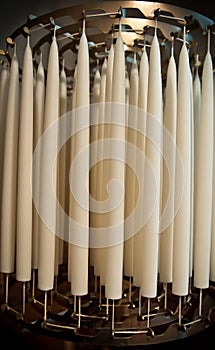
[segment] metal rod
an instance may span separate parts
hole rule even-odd
[[[166,311],[167,307],[167,283],[164,283],[163,287],[164,286],[165,297],[164,295],[164,308]]]
[[[109,301],[107,297],[106,300],[106,316],[108,320],[109,310]]]
[[[150,328],[150,298],[148,298],[147,305],[147,328]]]
[[[6,284],[5,289],[6,287],[5,292],[5,304],[8,305],[8,301],[9,289],[9,275],[7,272],[6,277]]]
[[[101,294],[102,296],[101,287],[101,281],[100,279],[99,286],[99,306],[101,307],[102,301],[102,297]]]
[[[76,295],[74,295],[74,313],[78,312],[77,311],[76,304]]]
[[[182,18],[177,17],[173,16],[163,15],[158,14],[160,15],[158,17],[169,19],[173,19],[174,20],[184,22],[182,23],[186,24],[186,20]]]
[[[95,275],[94,284],[94,288],[96,294],[97,292],[97,276]]]
[[[45,291],[44,300],[44,320],[46,323],[47,317],[47,291]]]
[[[78,299],[78,328],[80,328],[81,324],[81,296],[79,296]]]
[[[199,315],[201,318],[202,314],[202,289],[200,289],[199,302]]]
[[[27,283],[23,282],[23,291],[22,306],[22,313],[24,317],[25,313],[25,308],[26,300],[25,302],[26,290],[26,284]]]
[[[114,327],[114,316],[115,318],[114,313],[114,299],[112,302],[112,320],[111,327],[112,331],[112,335],[113,337],[115,332]]]
[[[120,16],[122,15],[121,10],[120,8],[117,12],[111,12],[107,13],[107,12],[96,14],[92,14],[86,15],[84,10],[83,13],[83,14],[86,19],[89,18],[101,17],[108,16],[120,15]]]
[[[139,287],[139,312],[138,313],[140,317],[141,315],[141,287]]]
[[[181,296],[179,296],[179,301],[178,312],[179,326],[181,326],[182,322],[182,309],[181,300]]]
[[[32,276],[32,298],[34,301],[35,297],[35,269],[33,269]]]

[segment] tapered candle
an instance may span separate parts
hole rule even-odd
[[[58,155],[57,183],[57,195],[60,205],[63,209],[65,213],[62,217],[58,211],[57,216],[57,230],[55,258],[55,275],[58,275],[58,266],[63,263],[64,239],[66,236],[67,225],[66,218],[67,218],[66,213],[66,171],[67,143],[64,143],[63,146]],[[67,80],[63,61],[62,68],[60,73],[59,100],[59,113],[60,117],[65,116],[67,109]],[[58,136],[60,145],[66,137],[67,129],[67,123],[61,123],[59,119],[59,131],[58,129],[59,134]]]
[[[164,283],[172,282],[173,247],[174,221],[173,222],[174,214],[174,191],[171,192],[172,197],[170,198],[169,196],[170,180],[174,189],[175,160],[176,152],[175,154],[176,131],[177,105],[177,75],[175,59],[172,53],[169,61],[167,73],[166,89],[164,111],[164,118],[163,123],[164,127],[170,134],[174,142],[173,146],[170,150],[166,142],[165,133],[163,139],[163,150],[164,154],[168,156],[170,160],[168,163],[173,169],[167,169],[167,166],[163,160],[162,196],[162,209],[164,209],[168,199],[171,203],[170,208],[169,215],[172,219],[168,226],[161,232],[160,237],[160,257],[159,264],[160,262],[159,270],[160,276],[160,281]],[[169,173],[173,175],[169,180]],[[162,220],[161,223],[162,226]]]
[[[2,169],[3,169],[3,160],[4,152],[5,132],[6,115],[7,103],[8,89],[9,81],[10,69],[8,64],[4,62],[1,73],[0,80],[0,169]],[[2,196],[2,181],[3,171],[1,170],[0,173],[0,212],[1,214]]]
[[[191,217],[191,104],[190,100],[191,96],[190,91],[190,70],[188,52],[184,42],[179,55],[178,72],[177,116],[176,133],[176,143],[182,159],[184,171],[184,174],[176,172],[175,181],[176,185],[178,181],[177,177],[184,175],[184,187],[180,207],[175,217],[174,224],[173,253],[173,276],[172,293],[181,296],[188,295],[189,273],[190,239]],[[176,160],[176,167],[177,165],[177,158]]]
[[[129,101],[128,127],[127,134],[127,143],[126,160],[130,165],[133,157],[134,159],[136,156],[135,152],[130,148],[130,143],[134,145],[136,150],[137,136],[137,118],[138,94],[139,76],[137,63],[136,58],[136,52],[134,56],[134,61],[131,68],[130,78]],[[129,215],[133,215],[133,211],[135,210],[135,206],[137,199],[137,193],[136,195],[137,187],[134,175],[136,175],[131,172],[136,170],[134,169],[130,169],[127,165],[125,173],[125,220]],[[130,237],[131,233],[131,226],[125,222],[125,232],[124,255],[124,272],[125,276],[133,276],[133,253],[134,239],[133,235],[135,232],[132,233],[132,237]],[[132,224],[132,228],[134,231],[134,222]],[[136,127],[136,130],[131,127]]]
[[[107,58],[105,58],[102,65],[101,76],[100,88],[99,105],[99,116],[98,123],[99,121],[97,140],[104,140],[104,132],[105,126],[104,122],[105,118],[105,106],[106,86],[107,64]],[[104,286],[105,276],[105,263],[106,251],[104,247],[99,247],[95,249],[95,259],[94,272],[95,276],[100,276],[100,283]],[[97,165],[96,180],[96,199],[100,201],[104,191],[103,182],[104,184],[104,178],[103,163],[101,160]],[[103,215],[99,214],[97,218],[97,227],[102,227],[105,219]],[[103,143],[96,149],[97,153],[98,159],[103,156]],[[95,181],[93,178],[92,181]]]
[[[196,201],[195,232],[194,241],[195,239],[194,254],[194,286],[198,288],[209,288],[210,253],[211,235],[212,211],[212,197],[213,175],[213,150],[214,128],[214,107],[213,84],[213,67],[211,55],[209,49],[204,60],[202,76],[202,96],[201,105],[200,124],[197,168]]]
[[[20,114],[18,154],[17,204],[17,228],[16,251],[16,279],[23,282],[31,280],[32,254],[32,201],[31,180],[30,176],[31,172],[31,167],[33,152],[33,66],[32,53],[30,45],[30,37],[28,37],[23,59],[22,84],[21,89]]]
[[[43,64],[42,59],[42,55],[41,55],[39,64],[37,70],[36,74],[36,78],[34,98],[34,115],[33,138],[33,142],[34,150],[42,135],[43,127],[44,110],[45,90],[45,77]],[[32,269],[38,269],[38,255],[39,233],[39,224],[40,218],[38,214],[37,210],[34,205],[33,210],[33,216],[32,249]],[[38,166],[33,175],[33,191],[39,195],[40,179],[40,168],[41,154],[40,159]],[[39,204],[39,197],[37,201]]]
[[[142,238],[142,259],[141,263],[143,267],[141,285],[141,292],[142,296],[150,298],[156,296],[157,292],[158,258],[158,247],[160,211],[160,198],[161,156],[160,152],[162,141],[162,118],[163,120],[162,111],[162,92],[161,69],[161,60],[159,42],[155,31],[151,46],[149,64],[149,79],[148,92],[147,109],[146,132],[146,143],[145,148],[146,156],[149,160],[151,162],[156,179],[157,189],[156,194],[155,205],[151,216],[144,227],[144,230]],[[150,126],[150,118],[156,118],[157,122],[157,132],[156,137],[157,147],[155,147],[147,137],[147,133]],[[148,167],[145,167],[144,178],[144,187],[149,185],[147,183],[147,178],[150,180],[147,175]]]
[[[83,170],[83,164],[79,162],[72,176],[71,181],[72,185],[71,188],[76,190],[77,195],[83,198],[82,194],[84,193],[84,209],[73,199],[71,205],[71,211],[73,220],[79,224],[79,226],[74,226],[72,221],[70,226],[70,230],[71,235],[76,235],[77,238],[79,234],[79,227],[84,236],[85,242],[85,246],[71,244],[71,286],[72,294],[80,296],[88,294],[88,266],[89,244],[89,188],[86,187],[89,185],[89,179],[86,179],[84,191],[80,175]],[[75,153],[76,155],[85,147],[89,146],[89,68],[89,58],[88,43],[84,27],[80,41],[77,60],[76,87],[76,100],[75,105],[76,109],[75,114],[75,124],[78,125],[79,117],[78,113],[82,114],[83,113],[86,127],[80,132],[75,135],[74,143]],[[85,163],[89,166],[89,152],[86,152]],[[84,108],[84,114],[82,111],[83,106]]]
[[[15,243],[16,221],[16,206],[17,178],[17,159],[18,137],[19,104],[19,69],[16,51],[16,47],[15,45],[11,65],[8,91],[7,108],[6,115],[5,134],[4,157],[2,187],[2,201],[1,224],[1,252],[0,256],[1,260],[1,272],[8,273],[14,272],[15,252]]]
[[[49,52],[47,74],[46,89],[45,100],[44,119],[43,132],[54,122],[58,119],[59,113],[59,61],[57,41],[54,34]],[[39,243],[39,253],[38,276],[38,288],[44,291],[47,291],[53,289],[54,281],[54,269],[55,247],[55,233],[50,230],[46,223],[41,220],[40,222]],[[50,150],[51,149],[53,153],[57,155],[57,143],[58,145],[57,135],[54,135],[55,137],[47,141],[42,144],[41,171],[40,200],[40,207],[42,212],[45,213],[48,207],[49,212],[52,213],[53,220],[53,224],[56,228],[56,202],[50,202],[46,192],[50,185],[51,180],[46,171],[47,166],[46,165]],[[57,190],[56,182],[57,168],[55,165],[53,172],[52,185],[55,191]]]
[[[213,151],[213,188],[212,190],[213,194],[212,205],[212,221],[211,240],[210,261],[210,275],[209,277],[210,281],[215,281],[215,144],[214,142]],[[214,89],[213,88],[214,95],[214,118],[215,116],[215,75],[213,79],[213,83]],[[215,124],[214,127],[215,129]]]
[[[145,138],[144,134],[146,126],[147,99],[148,97],[148,85],[149,67],[148,56],[145,47],[144,49],[141,58],[140,62],[139,73],[138,101],[138,130],[142,130],[142,133],[137,133],[137,146],[139,150],[145,154]],[[141,286],[142,266],[141,262],[142,252],[141,248],[142,244],[142,237],[143,229],[142,229],[134,235],[134,243],[133,266],[133,284],[137,286]],[[136,165],[137,169],[137,172],[142,174],[142,178],[144,182],[144,157],[142,157],[142,162],[138,162]]]
[[[105,286],[105,294],[108,299],[120,299],[122,295],[123,260],[124,234],[124,200],[122,200],[117,209],[110,213],[108,220],[108,226],[112,227],[116,225],[116,234],[118,238],[118,244],[110,246],[106,249],[106,263]],[[123,41],[120,30],[119,32],[115,47],[112,78],[112,103],[119,103],[125,106],[125,61]],[[125,167],[124,162],[116,162],[111,161],[109,167],[109,173],[110,179],[119,179],[124,188],[124,175]],[[114,117],[113,117],[110,129],[110,136],[115,139],[120,139],[124,145],[125,139],[125,128],[114,125]],[[122,148],[122,156],[124,157],[124,151]],[[113,115],[116,113],[113,109]],[[110,147],[112,146],[112,142],[110,142]],[[107,243],[111,245],[111,241]],[[125,107],[124,109],[124,115],[125,113]]]

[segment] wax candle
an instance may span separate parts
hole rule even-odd
[[[8,273],[14,272],[15,253],[16,211],[17,173],[17,159],[18,137],[19,104],[19,69],[16,51],[16,47],[15,45],[11,64],[9,84],[8,90],[7,109],[6,113],[5,134],[4,157],[2,185],[2,201],[1,224],[1,252],[0,256],[1,260],[1,272]]]
[[[168,155],[169,160],[168,165],[172,167],[171,172],[165,163],[165,160],[163,160],[162,196],[162,210],[164,209],[168,199],[171,203],[170,205],[169,216],[171,217],[171,221],[167,227],[161,232],[160,237],[160,259],[159,264],[160,281],[165,283],[172,282],[173,247],[174,221],[174,191],[171,192],[171,199],[169,196],[170,181],[174,189],[175,160],[176,152],[175,154],[176,131],[177,103],[177,75],[175,59],[172,53],[169,61],[167,73],[166,87],[163,123],[164,127],[170,134],[174,142],[171,149],[169,149],[166,140],[167,135],[164,132],[163,143],[163,150],[164,154]],[[171,180],[169,177],[170,172],[172,175]],[[162,226],[162,219],[161,224]]]
[[[184,187],[180,207],[175,217],[174,224],[173,251],[173,281],[172,288],[173,294],[180,296],[187,295],[188,291],[189,277],[190,238],[191,218],[191,116],[190,71],[188,51],[185,43],[183,43],[179,56],[178,73],[177,115],[176,134],[176,143],[180,153],[183,164],[184,174],[176,172],[175,183],[177,183],[177,177],[184,176]]]
[[[108,247],[106,250],[106,261],[105,284],[105,294],[108,299],[120,299],[122,294],[123,261],[124,235],[124,200],[122,200],[117,208],[110,213],[107,223],[111,228],[116,225],[116,234],[119,243],[115,245],[108,241]],[[115,47],[114,54],[112,81],[112,94],[111,101],[114,103],[119,103],[125,106],[125,61],[123,40],[120,31],[119,31]],[[125,167],[124,162],[115,162],[111,159],[109,167],[109,175],[110,179],[118,179],[124,188],[124,175]],[[124,145],[125,139],[125,128],[114,125],[114,105],[112,110],[113,114],[111,116],[110,137],[121,140]],[[114,146],[111,141],[109,146],[113,148],[113,155],[114,153]],[[123,145],[122,153],[126,152]],[[122,154],[122,158],[126,156]],[[124,116],[125,114],[125,107],[124,109]]]
[[[57,120],[59,115],[59,64],[58,47],[55,35],[54,34],[50,47],[48,59],[47,77],[46,86],[43,133],[51,124]],[[55,233],[50,230],[46,223],[41,220],[40,222],[39,243],[39,252],[38,275],[38,288],[44,291],[47,291],[53,289],[54,282],[55,240],[56,236]],[[57,155],[57,148],[58,142],[57,135],[54,135],[54,137],[47,140],[42,145],[41,170],[40,197],[40,207],[42,212],[45,213],[47,209],[52,214],[54,227],[56,227],[56,202],[51,202],[46,193],[47,189],[52,185],[53,190],[56,192],[57,186],[56,182],[57,180],[57,165],[54,166],[52,180],[47,173],[47,169],[46,165],[50,150]]]
[[[161,171],[161,155],[160,151],[162,143],[162,118],[163,120],[162,111],[162,92],[160,51],[159,42],[155,31],[151,46],[149,62],[149,81],[148,90],[147,109],[146,132],[146,141],[145,150],[146,156],[152,165],[156,180],[157,187],[155,205],[151,216],[144,227],[144,230],[142,238],[142,259],[141,263],[143,267],[141,285],[141,292],[142,296],[150,298],[156,296],[157,292],[158,258],[158,247],[160,211]],[[151,128],[150,123],[151,118],[156,118],[157,123],[156,148],[147,137],[148,130]],[[145,167],[144,178],[144,187],[148,185],[146,179],[152,180],[147,175],[148,167]]]
[[[31,280],[32,254],[32,205],[31,176],[31,170],[33,151],[33,66],[32,53],[30,45],[30,38],[28,35],[26,47],[24,52],[22,74],[21,96],[20,107],[19,141],[18,146],[18,150],[17,199],[17,228],[16,251],[16,279],[23,282]]]
[[[201,103],[200,126],[199,134],[198,157],[197,168],[196,201],[195,232],[194,241],[195,241],[194,250],[194,286],[198,288],[209,288],[209,282],[210,255],[211,233],[212,211],[212,197],[213,175],[213,146],[214,124],[214,111],[213,80],[213,67],[211,55],[209,49],[204,60],[202,76],[202,98]]]

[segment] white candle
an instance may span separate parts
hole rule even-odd
[[[164,127],[170,134],[174,142],[176,142],[176,129],[177,107],[177,75],[175,59],[172,53],[169,61],[167,73],[166,88],[164,111],[164,118],[163,123]],[[160,281],[164,283],[172,282],[173,247],[174,221],[171,221],[168,226],[168,227],[163,230],[160,235],[160,259],[159,264]],[[174,216],[174,191],[171,192],[172,196],[170,199],[169,197],[170,180],[174,188],[175,160],[175,144],[170,150],[166,142],[165,144],[166,139],[164,135],[163,140],[163,151],[165,155],[169,154],[167,155],[169,160],[168,165],[172,167],[172,169],[167,169],[167,165],[163,159],[163,163],[162,196],[162,211],[164,209],[168,199],[171,204],[170,208],[169,215],[173,220]],[[169,173],[174,175],[169,180]],[[162,226],[162,219],[161,224]]]
[[[98,66],[97,68],[94,77],[92,92],[92,96],[91,103],[98,104],[93,107],[93,111],[94,115],[93,117],[96,122],[95,125],[91,126],[90,135],[90,141],[92,142],[96,142],[98,137],[98,132],[99,110],[99,104],[98,106],[100,94],[101,77],[100,72]],[[94,167],[94,169],[92,169],[92,164],[90,167],[91,171],[90,176],[90,195],[94,198],[96,193],[97,183],[97,172]],[[90,252],[90,265],[94,267],[95,259],[95,249],[91,247]],[[91,213],[90,218],[90,226],[93,227],[95,226],[95,214]],[[91,181],[92,171],[93,173],[93,181]],[[95,151],[97,154],[97,149]]]
[[[43,132],[55,121],[56,121],[59,115],[59,65],[58,48],[55,36],[53,36],[52,42],[50,48],[48,60],[46,89],[45,102],[44,119]],[[54,279],[54,269],[55,247],[55,233],[50,230],[42,220],[40,222],[39,245],[39,254],[38,277],[38,288],[45,291],[53,289]],[[57,135],[54,135],[54,138],[50,139],[42,145],[41,170],[40,204],[41,210],[44,214],[48,209],[52,214],[54,225],[56,225],[56,202],[50,202],[50,201],[46,193],[47,189],[50,185],[51,180],[55,192],[57,188],[56,184],[57,166],[54,167],[52,180],[46,172],[46,165],[50,150],[51,149],[54,154],[57,154],[57,143],[58,145]]]
[[[213,187],[212,191],[213,195],[212,204],[212,222],[211,241],[210,262],[210,275],[209,277],[210,281],[215,281],[215,143],[214,141],[213,152]],[[214,118],[215,116],[215,75],[213,80],[214,92]],[[215,124],[214,127],[215,129]]]
[[[17,208],[17,228],[16,251],[16,279],[23,282],[31,280],[32,254],[32,199],[31,180],[30,176],[31,172],[31,167],[33,152],[33,66],[32,53],[28,37],[23,59],[22,78],[21,92],[20,111],[19,139],[18,150],[18,159]]]
[[[117,209],[112,211],[108,217],[108,226],[112,227],[117,225],[116,234],[120,243],[110,246],[106,250],[106,262],[105,285],[105,294],[108,299],[120,299],[122,295],[123,260],[124,234],[124,200],[122,200]],[[123,40],[120,31],[115,46],[112,78],[112,102],[120,103],[125,105],[125,61]],[[123,162],[116,162],[111,161],[109,167],[109,173],[110,179],[118,179],[124,188],[124,171],[125,166]],[[125,141],[125,128],[114,125],[114,111],[113,109],[112,122],[110,129],[110,135],[112,138],[122,140],[123,144]],[[112,146],[112,142],[110,142],[110,147]]]
[[[71,180],[72,184],[71,188],[76,189],[76,193],[82,197],[83,192],[85,208],[83,208],[74,200],[72,200],[71,207],[71,212],[73,220],[83,227],[82,228],[79,225],[76,229],[71,221],[70,230],[71,235],[75,234],[77,238],[79,234],[78,229],[80,228],[85,238],[86,246],[80,246],[73,244],[71,246],[71,280],[72,294],[80,296],[88,294],[88,254],[89,248],[88,249],[89,240],[89,204],[88,181],[87,179],[83,190],[83,184],[81,180],[80,174],[83,170],[83,165],[79,162],[77,165],[76,169],[73,173]],[[84,116],[86,124],[85,129],[75,135],[74,142],[75,154],[78,154],[81,150],[89,145],[89,55],[87,38],[84,29],[80,41],[77,62],[76,85],[76,100],[75,105],[76,109],[75,114],[75,124],[78,125],[79,119],[78,113],[83,114],[81,107],[84,108]],[[85,164],[89,164],[89,152],[86,153]]]
[[[7,108],[6,115],[5,134],[4,157],[2,184],[2,201],[1,224],[1,252],[0,256],[1,260],[1,271],[5,273],[10,273],[14,271],[15,251],[16,214],[16,201],[17,179],[17,158],[18,136],[19,105],[19,69],[16,51],[16,47],[15,47],[11,63],[10,76],[8,91]]]
[[[213,66],[210,52],[208,51],[204,60],[202,76],[202,98],[201,103],[200,126],[198,152],[197,174],[196,193],[196,206],[195,229],[195,234],[194,238],[195,242],[194,251],[194,286],[198,288],[209,288],[210,251],[211,235],[212,209],[212,196],[213,174],[213,152],[214,114],[213,77]]]
[[[161,173],[161,156],[160,151],[162,143],[162,92],[161,69],[161,61],[159,44],[156,32],[152,41],[150,53],[149,70],[149,76],[148,95],[147,106],[146,135],[146,143],[145,147],[146,157],[148,158],[152,165],[156,180],[157,187],[155,205],[151,216],[144,227],[142,239],[142,259],[141,263],[143,267],[141,285],[141,295],[148,298],[157,296],[157,285],[158,263],[158,247],[160,211],[160,187],[161,183],[160,179]],[[157,129],[157,147],[155,147],[147,137],[148,128],[151,128],[150,123],[150,118],[156,118],[158,124],[156,125]],[[147,176],[148,167],[145,167],[144,179],[148,178],[150,180]],[[146,179],[144,182],[144,187],[148,185]]]
[[[104,123],[105,117],[105,104],[106,86],[107,64],[107,58],[105,58],[102,67],[101,76],[100,89],[99,104],[99,116],[98,123],[99,121],[98,130],[98,137],[97,135],[98,140],[104,140],[104,131],[105,127]],[[94,272],[95,276],[100,276],[100,283],[104,286],[105,280],[105,263],[106,251],[104,247],[99,247],[95,249],[95,259]],[[104,176],[105,176],[103,167],[103,163],[101,160],[97,165],[96,180],[96,199],[100,201],[104,194]],[[105,215],[99,214],[97,217],[97,228],[103,227],[105,220]],[[96,151],[97,153],[98,159],[103,156],[103,143],[101,146],[97,147]]]
[[[41,55],[39,64],[37,69],[36,76],[35,88],[34,99],[34,120],[33,135],[34,141],[33,139],[34,150],[42,134],[43,126],[44,111],[45,89],[45,78],[44,69],[42,61],[42,55]],[[36,270],[38,267],[38,255],[39,233],[39,224],[40,218],[38,214],[37,210],[34,206],[33,211],[33,216],[32,249],[32,267]],[[40,168],[41,154],[40,159],[38,166],[33,175],[33,192],[39,196],[40,180]],[[39,204],[39,197],[37,202]]]
[[[149,66],[148,57],[145,47],[144,49],[141,58],[140,62],[139,75],[138,100],[138,130],[142,130],[143,132],[142,134],[140,133],[137,134],[137,146],[145,155],[145,138],[144,134],[146,127],[147,97],[148,99],[148,86]],[[137,233],[135,234],[134,239],[134,243],[133,266],[133,284],[137,286],[141,286],[142,268],[141,260],[142,254],[142,238],[143,228]],[[142,173],[143,179],[144,182],[144,158],[142,158],[142,162],[138,162],[136,165],[138,173]]]
[[[137,116],[138,96],[138,92],[139,76],[137,62],[135,53],[134,57],[134,61],[131,68],[130,77],[130,84],[129,103],[130,107],[128,110],[129,112],[128,117],[127,144],[126,160],[130,165],[132,160],[136,155],[130,147],[130,143],[134,145],[136,150],[137,138],[137,130],[132,129],[132,126],[137,128]],[[125,178],[125,219],[132,214],[135,209],[135,205],[137,200],[137,186],[136,182],[135,175],[129,167],[126,167]],[[124,255],[124,272],[125,276],[133,276],[133,254],[134,236],[130,237],[131,234],[129,224],[128,226],[125,221],[125,232]],[[134,221],[132,224],[134,231]],[[132,170],[135,172],[135,169]],[[131,233],[134,234],[135,232]]]
[[[60,213],[57,213],[57,235],[55,244],[55,275],[58,275],[58,266],[63,263],[64,240],[63,239],[66,235],[67,226],[66,220],[66,177],[67,145],[68,144],[64,143],[58,154],[57,184],[57,195],[59,202],[65,213],[65,215],[61,216],[60,217]],[[67,111],[67,80],[63,61],[62,68],[60,74],[59,99],[59,111],[60,117],[64,116]],[[58,136],[60,145],[65,138],[67,131],[67,123],[62,124],[59,120],[59,134]]]
[[[179,55],[178,72],[177,118],[176,135],[177,148],[178,147],[182,160],[184,169],[184,186],[181,203],[178,211],[175,217],[174,226],[173,251],[173,280],[172,289],[173,293],[179,296],[183,296],[188,294],[189,272],[190,244],[190,232],[191,224],[190,226],[191,214],[191,117],[190,70],[188,52],[184,42]],[[177,178],[183,176],[176,171],[175,183],[177,184]]]
[[[8,90],[10,71],[9,66],[8,64],[4,62],[1,72],[0,83],[0,169],[2,169],[3,169],[3,160],[4,152],[5,132],[6,114],[7,106],[7,102]],[[1,170],[0,173],[0,212],[1,214],[2,196],[2,181],[3,171]]]

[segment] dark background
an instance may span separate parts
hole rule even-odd
[[[7,0],[1,3],[0,18],[0,49],[5,49],[6,45],[6,38],[17,28],[26,22],[29,14],[33,14],[38,16],[57,9],[68,7],[85,2],[87,0],[80,1],[72,0],[19,0]],[[0,312],[0,338],[1,342],[0,349],[12,348],[10,347],[16,348],[21,346],[22,350],[27,349],[35,350],[36,349],[42,350],[49,349],[55,350],[64,349],[63,343],[56,339],[44,337],[40,335],[26,335],[22,333],[18,327]],[[180,349],[190,349],[195,347],[207,349],[212,347],[213,349],[215,342],[215,328],[208,330],[203,333],[179,343],[168,345],[157,347],[160,349]],[[200,13],[212,19],[215,19],[214,0],[190,1],[172,0],[170,1],[159,1],[166,3],[187,8]],[[82,345],[71,344],[70,349],[91,349],[91,347]],[[211,39],[214,40],[214,34]]]

